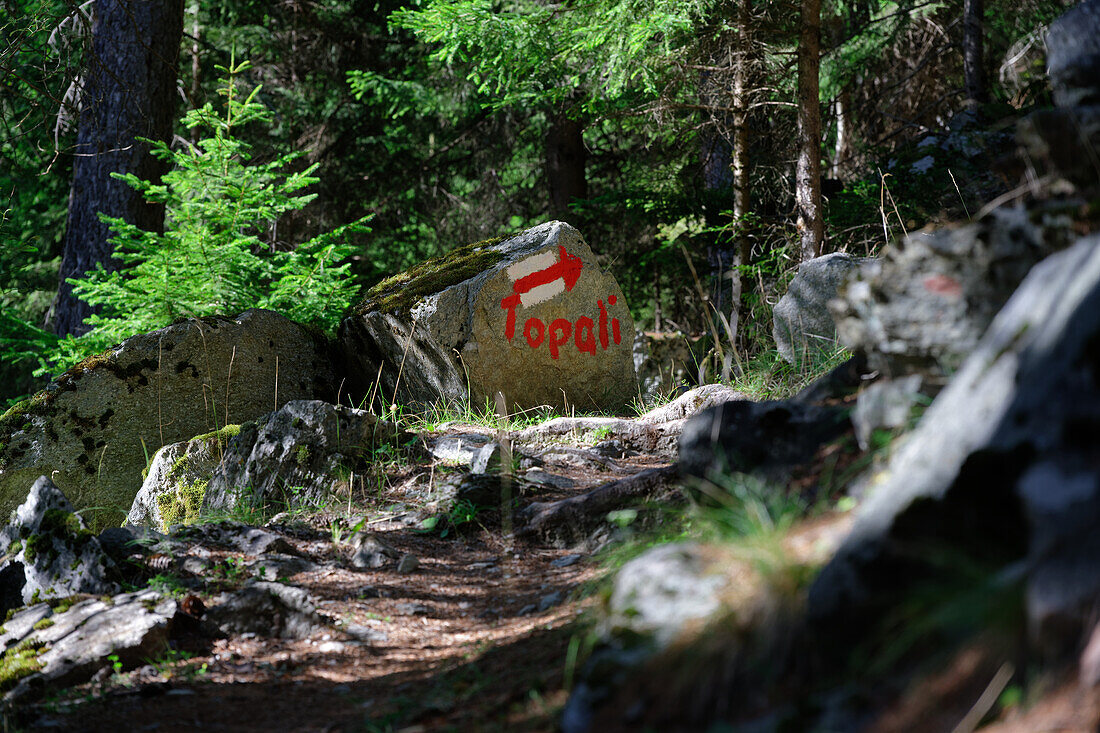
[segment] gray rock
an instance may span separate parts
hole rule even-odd
[[[286,578],[301,573],[314,570],[318,567],[313,563],[301,557],[273,552],[260,555],[253,560],[248,561],[245,565],[254,577],[267,581],[274,581]]]
[[[627,563],[616,574],[607,607],[597,627],[598,642],[578,676],[578,682],[571,694],[562,716],[562,729],[571,733],[588,733],[594,712],[604,705],[647,661],[673,643],[687,631],[707,621],[723,608],[722,596],[729,588],[730,579],[715,568],[697,543],[677,543],[655,547]]]
[[[635,329],[623,294],[613,277],[605,273],[577,230],[563,222],[550,222],[503,240],[471,245],[383,282],[341,325],[340,337],[355,366],[352,389],[368,395],[379,376],[381,394],[407,405],[466,400],[478,405],[502,392],[509,410],[546,404],[569,408],[622,410],[637,395],[631,353]],[[547,273],[545,283],[536,283],[541,272]]]
[[[188,320],[151,333],[134,336],[103,355],[91,357],[58,377],[43,391],[0,416],[0,514],[4,516],[24,498],[27,486],[40,475],[49,475],[79,508],[98,507],[99,511],[88,519],[95,529],[120,522],[130,508],[141,485],[149,451],[225,426],[254,419],[291,400],[320,398],[335,399],[338,383],[333,377],[338,360],[324,337],[271,311],[249,310],[235,318],[215,317]]]
[[[705,411],[687,422],[680,440],[679,449],[680,469],[683,476],[710,482],[721,486],[725,477],[732,473],[752,474],[766,481],[785,483],[792,468],[808,462],[822,445],[841,436],[851,426],[844,408],[816,406],[792,401],[761,402],[731,401]]]
[[[249,633],[272,638],[302,639],[325,627],[327,622],[317,613],[314,601],[305,590],[275,582],[251,581],[235,593],[223,596],[218,604],[207,609],[206,618],[227,634],[234,635]]]
[[[492,441],[489,436],[475,433],[454,433],[439,436],[429,439],[426,447],[433,457],[447,464],[470,465],[479,450]]]
[[[551,566],[558,568],[563,568],[571,566],[581,560],[583,556],[579,554],[569,554],[551,561]]]
[[[501,466],[501,448],[499,444],[493,442],[479,448],[472,458],[470,464],[470,469],[471,473],[480,474],[484,474],[494,470],[499,470]]]
[[[653,408],[639,417],[637,422],[648,425],[669,424],[673,426],[683,424],[677,422],[691,417],[709,408],[729,401],[749,399],[746,395],[727,386],[719,384],[707,384],[695,388],[661,406]]]
[[[116,592],[117,586],[109,577],[118,570],[116,564],[106,555],[94,533],[89,530],[60,489],[43,475],[32,486],[26,500],[14,513],[11,523],[0,532],[0,600],[4,605],[0,612],[29,603],[81,593],[99,594]]]
[[[1100,104],[1100,3],[1096,0],[1085,0],[1068,11],[1051,24],[1046,33],[1047,66],[1055,102],[1059,107],[1072,107],[1091,104]]]
[[[709,572],[709,562],[700,552],[700,545],[688,542],[658,546],[625,564],[616,575],[601,628],[604,634],[618,634],[625,632],[650,637],[658,648],[663,648],[673,641],[689,624],[706,619],[721,608],[720,592],[729,584],[729,578],[721,573]]]
[[[638,452],[631,449],[618,440],[605,440],[597,443],[593,446],[593,450],[597,453],[605,457],[613,459],[623,459],[632,456],[638,455]]]
[[[222,430],[195,437],[190,440],[165,446],[157,451],[149,466],[147,475],[133,502],[126,521],[129,525],[151,527],[165,532],[170,525],[193,522],[201,511],[208,482],[222,458],[231,438],[239,432],[239,426],[230,426]]]
[[[957,229],[915,233],[887,248],[883,255],[855,270],[830,307],[836,321],[840,341],[850,350],[866,352],[870,368],[890,377],[921,373],[929,386],[943,384],[972,350],[992,319],[1035,263],[1062,246],[1064,232],[1055,229],[1039,230],[1023,209],[999,209],[984,219]]]
[[[499,508],[504,487],[501,474],[486,474],[462,473],[445,476],[436,479],[429,494],[426,509],[435,514],[447,514],[460,502],[468,502],[476,507],[486,507]]]
[[[1100,590],[1100,546],[1095,528],[1100,520],[1100,423],[1100,360],[1095,345],[1100,337],[1100,237],[1092,236],[1037,265],[994,321],[984,338],[881,473],[869,479],[873,490],[861,508],[850,536],[812,586],[809,607],[821,624],[844,618],[842,626],[853,629],[898,601],[908,579],[947,574],[953,567],[929,567],[928,559],[952,551],[968,558],[961,566],[983,564],[993,569],[1024,559],[1028,613],[1036,641],[1048,651],[1077,642]]]
[[[20,612],[7,622],[0,637],[0,647],[10,653],[21,644],[26,648],[41,645],[36,657],[39,669],[24,677],[5,696],[5,701],[29,699],[51,688],[74,685],[88,680],[99,670],[116,662],[125,670],[135,668],[163,655],[166,650],[177,605],[174,600],[162,597],[154,591],[147,590],[113,596],[108,600],[93,598],[78,602],[63,613],[55,613],[44,603]],[[51,623],[43,629],[39,622],[46,619]]]
[[[527,482],[540,486],[544,486],[559,489],[568,489],[574,487],[575,482],[570,478],[549,473],[537,467],[526,470],[523,476]]]
[[[587,444],[592,444],[611,439],[616,440],[629,449],[669,457],[675,454],[676,443],[683,425],[683,420],[673,420],[653,422],[606,417],[559,417],[514,433],[513,443],[560,446],[563,441]],[[587,451],[598,464],[609,460],[593,451]]]
[[[923,398],[920,392],[921,380],[920,375],[912,375],[899,379],[878,381],[868,385],[858,396],[851,418],[860,447],[864,450],[870,449],[872,433],[878,429],[892,430],[906,427],[912,415],[913,408]]]
[[[265,553],[280,553],[290,555],[301,556],[300,552],[284,538],[274,533],[255,527],[232,521],[211,523],[178,528],[170,539],[175,543],[196,542],[201,544],[230,548],[249,556],[258,556]]]
[[[817,354],[834,352],[836,348],[836,329],[833,318],[826,305],[836,296],[838,289],[850,273],[868,260],[842,253],[832,253],[802,262],[787,291],[773,309],[773,334],[780,356],[789,363],[799,365],[811,363]]]
[[[419,567],[419,560],[414,554],[404,554],[399,561],[396,569],[398,573],[405,574],[415,572]]]
[[[204,511],[226,510],[242,504],[257,508],[276,506],[289,510],[325,507],[337,490],[350,490],[349,478],[383,444],[393,445],[399,438],[398,428],[368,412],[318,401],[290,401],[279,410],[242,427],[240,433],[230,441],[224,457],[211,478],[203,502]]]
[[[352,565],[359,569],[378,569],[401,557],[401,553],[371,533],[363,532],[357,532],[350,538],[349,543],[353,549],[351,560]]]
[[[537,608],[537,611],[541,613],[546,611],[561,603],[565,597],[561,591],[557,591],[547,594],[540,598]]]

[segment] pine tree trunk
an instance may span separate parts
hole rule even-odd
[[[560,114],[553,121],[546,140],[546,164],[550,203],[550,214],[555,218],[567,221],[570,213],[568,206],[573,199],[583,199],[587,197],[587,186],[585,170],[586,154],[583,138],[583,125],[580,121]]]
[[[80,99],[81,106],[58,295],[55,302],[53,329],[59,335],[83,333],[89,329],[81,323],[92,312],[89,306],[75,297],[66,279],[77,277],[101,263],[112,270],[119,264],[111,258],[108,227],[99,221],[98,212],[124,219],[146,230],[160,231],[163,226],[163,207],[146,203],[140,194],[122,181],[112,178],[110,173],[132,173],[143,179],[159,179],[165,164],[149,155],[149,145],[135,139],[139,137],[169,141],[176,112],[177,63],[181,44],[183,20],[183,0],[97,0]]]
[[[821,122],[819,92],[820,41],[820,0],[802,0],[798,60],[798,92],[799,152],[796,169],[796,189],[797,227],[800,239],[800,262],[821,255],[824,236],[823,218],[821,206]]]
[[[733,88],[733,135],[731,161],[733,180],[733,214],[736,222],[734,247],[735,253],[730,264],[732,268],[739,268],[750,261],[750,244],[743,219],[750,212],[751,200],[751,187],[749,173],[749,158],[748,97],[750,82],[751,41],[750,36],[752,25],[751,0],[738,0],[737,42],[735,50]],[[740,272],[732,272],[730,278],[730,304],[727,309],[730,331],[737,337],[741,302],[745,284]]]
[[[985,77],[983,61],[983,23],[984,5],[983,0],[964,0],[963,9],[963,39],[964,75],[966,106],[972,108],[988,100],[988,92]]]

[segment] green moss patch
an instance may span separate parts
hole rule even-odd
[[[38,658],[44,647],[44,643],[36,640],[24,640],[0,656],[0,692],[5,692],[11,689],[22,679],[41,670],[43,665]]]
[[[180,485],[174,490],[166,492],[157,497],[157,503],[160,514],[162,531],[167,531],[172,525],[193,523],[200,514],[209,481],[197,481]]]
[[[493,247],[509,237],[500,237],[460,247],[441,257],[431,259],[384,280],[368,291],[365,300],[353,311],[357,316],[377,311],[384,314],[405,314],[420,299],[469,279],[498,263],[504,258],[504,254]]]

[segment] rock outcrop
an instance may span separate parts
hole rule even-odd
[[[350,491],[352,474],[378,450],[386,448],[395,454],[400,447],[401,435],[393,424],[379,419],[370,412],[314,400],[300,400],[292,402],[252,423],[245,424],[230,442],[225,454],[209,481],[201,503],[206,511],[230,509],[241,503],[254,508],[274,507],[289,510],[323,507],[337,490]]]
[[[1066,244],[1065,230],[1037,227],[1023,208],[997,210],[982,220],[959,228],[914,233],[890,246],[881,257],[864,264],[852,274],[830,307],[835,318],[840,342],[850,350],[866,353],[870,367],[888,377],[920,373],[928,386],[941,386],[973,349],[985,329],[1034,264]]]
[[[433,260],[381,283],[341,326],[340,337],[355,370],[350,386],[361,395],[380,394],[384,399],[406,404],[424,404],[469,399],[478,406],[502,392],[510,410],[546,404],[565,409],[622,410],[637,394],[631,352],[635,329],[622,292],[613,277],[603,272],[577,229],[556,220],[508,238],[466,246],[439,260]]]
[[[86,598],[60,612],[45,603],[35,605],[16,614],[6,622],[0,636],[0,648],[4,649],[6,682],[11,689],[3,690],[5,702],[33,697],[48,689],[82,683],[102,668],[115,664],[119,670],[128,670],[162,656],[167,650],[173,620],[177,610],[177,602],[148,589],[104,598]]]
[[[869,618],[895,602],[911,583],[936,571],[941,578],[951,573],[953,563],[931,566],[932,558],[965,557],[967,567],[984,566],[993,574],[1010,562],[1023,561],[1031,629],[1042,648],[1058,649],[1078,641],[1100,595],[1099,546],[1095,528],[1100,520],[1100,442],[1100,359],[1095,345],[1100,339],[1100,237],[1094,235],[1037,265],[995,320],[978,346],[881,473],[868,480],[872,488],[848,540],[813,585],[810,609],[824,625],[844,617],[843,627],[859,628],[858,618]]]
[[[194,522],[201,509],[209,481],[227,449],[229,440],[239,432],[240,427],[231,425],[221,430],[163,447],[154,455],[143,483],[131,507],[126,523],[132,526],[143,526],[165,531],[173,524]]]
[[[40,475],[50,475],[77,508],[101,508],[90,520],[93,525],[117,524],[124,518],[138,492],[149,454],[159,448],[224,426],[254,419],[293,399],[336,398],[335,357],[324,337],[271,311],[249,310],[235,318],[217,317],[187,320],[157,331],[132,337],[106,353],[90,358],[56,378],[44,391],[10,409],[0,420],[0,512],[6,514],[23,500],[28,486]]]

